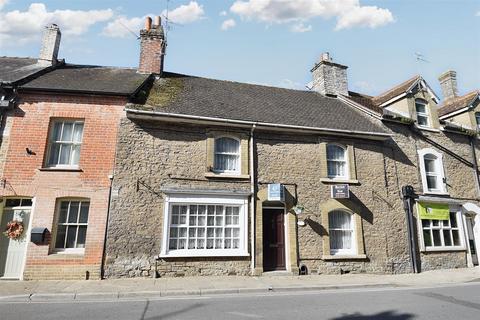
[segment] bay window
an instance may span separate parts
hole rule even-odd
[[[165,205],[165,221],[162,251],[161,255],[166,256],[241,256],[247,254],[246,243],[246,227],[247,223],[246,214],[247,200],[243,198],[218,198],[205,196],[191,195],[192,196],[169,197]]]

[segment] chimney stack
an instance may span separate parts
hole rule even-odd
[[[313,90],[325,95],[329,95],[333,96],[342,95],[348,96],[348,89],[347,68],[349,67],[336,63],[334,63],[327,51],[321,54],[319,61],[311,70],[313,78]]]
[[[140,31],[141,44],[140,59],[138,71],[139,73],[146,74],[152,73],[161,76],[163,69],[166,42],[160,16],[156,16],[153,25],[151,17],[147,17],[145,23],[145,29]]]
[[[55,23],[50,25],[46,26],[44,31],[41,45],[41,49],[38,61],[38,63],[48,65],[53,65],[57,63],[58,52],[60,47],[61,33],[59,28]]]
[[[457,81],[456,76],[456,72],[452,70],[448,70],[439,76],[439,80],[444,98],[445,101],[450,100],[458,96]]]

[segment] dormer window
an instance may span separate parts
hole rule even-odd
[[[213,171],[217,173],[229,173],[240,174],[240,141],[236,139],[228,137],[215,138],[214,165]]]
[[[416,113],[417,121],[418,126],[425,127],[429,127],[430,125],[428,109],[428,105],[426,101],[418,99],[416,99],[415,102]]]

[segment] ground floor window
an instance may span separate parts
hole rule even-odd
[[[341,210],[335,210],[330,212],[329,213],[329,230],[330,248],[330,252],[332,255],[337,254],[355,254],[354,245],[354,229],[353,216],[351,213]]]
[[[448,218],[444,220],[435,220],[423,219],[421,220],[422,226],[423,240],[425,249],[463,249],[463,242],[461,238],[460,220],[458,212],[450,212]]]
[[[162,254],[168,256],[233,256],[246,254],[246,199],[231,198],[222,198],[189,196],[191,197],[170,197],[166,204],[165,219]]]
[[[58,206],[57,221],[55,241],[55,251],[76,252],[80,252],[84,250],[85,246],[88,223],[89,207],[90,204],[88,200],[61,200]]]

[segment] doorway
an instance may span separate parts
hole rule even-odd
[[[285,239],[285,212],[284,208],[263,208],[263,263],[264,271],[282,271],[286,270]]]
[[[27,243],[32,202],[32,199],[5,199],[5,205],[0,215],[0,229],[2,233],[7,228],[7,224],[11,221],[20,221],[23,225],[23,233],[17,239],[11,239],[0,232],[0,278],[7,279],[21,279],[22,276],[28,241]]]

